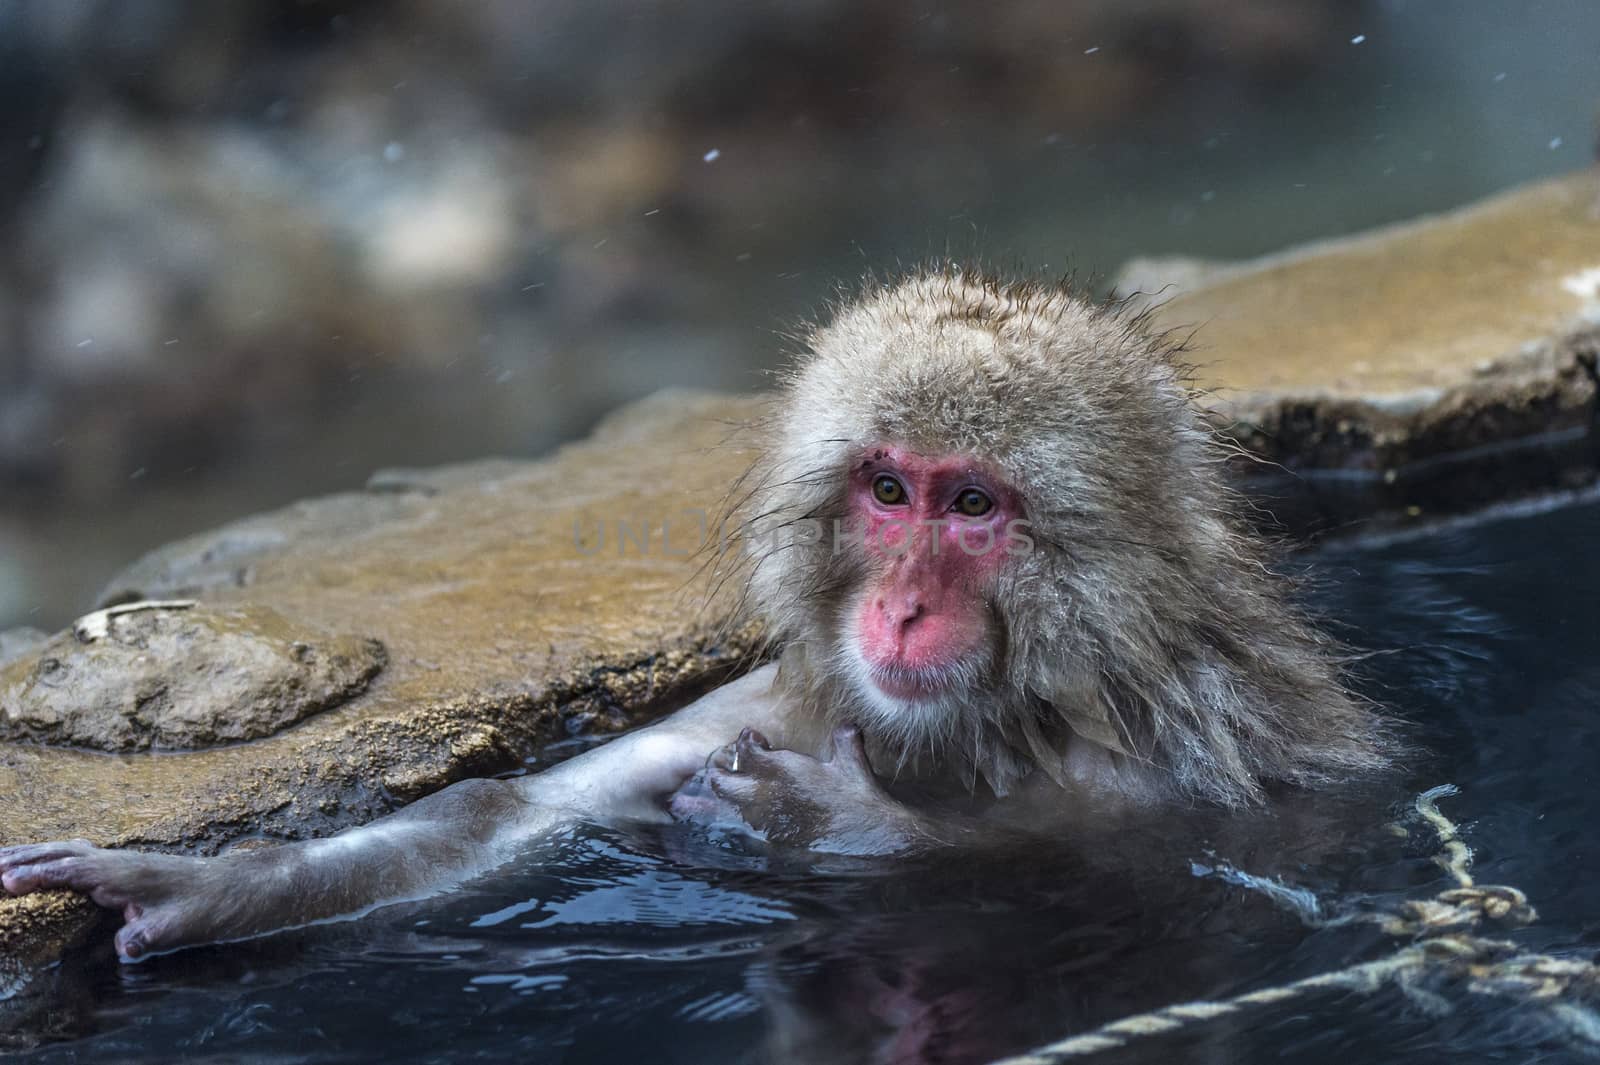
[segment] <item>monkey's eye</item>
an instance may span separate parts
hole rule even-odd
[[[962,492],[955,502],[953,509],[963,515],[971,517],[980,517],[990,512],[994,505],[989,496],[981,490],[974,488],[968,488]]]
[[[903,485],[895,478],[885,474],[874,479],[872,489],[874,497],[880,504],[891,506],[903,504],[906,500],[906,494]]]

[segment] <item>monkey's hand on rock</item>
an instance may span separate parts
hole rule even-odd
[[[209,898],[209,878],[201,875],[196,860],[180,856],[98,848],[81,839],[0,848],[0,886],[13,896],[54,889],[76,890],[90,896],[97,905],[122,911],[126,923],[116,935],[117,952],[130,960],[209,938],[219,905],[226,909],[226,900]]]
[[[501,863],[516,840],[572,818],[569,812],[535,806],[521,782],[481,779],[464,781],[423,798],[386,817],[331,837],[256,849],[235,849],[211,858],[98,848],[81,839],[0,847],[0,888],[13,896],[54,889],[74,890],[89,895],[97,904],[120,911],[126,922],[115,938],[118,951],[128,961],[196,944],[244,938],[358,912],[378,903],[421,898]],[[553,784],[570,783],[571,773]]]
[[[774,749],[760,733],[746,727],[735,742],[715,751],[704,766],[669,799],[668,808],[674,818],[751,835],[772,844],[838,854],[887,855],[933,847],[943,842],[919,816],[890,796],[873,776],[859,731],[848,727],[835,730],[821,760],[796,751]]]

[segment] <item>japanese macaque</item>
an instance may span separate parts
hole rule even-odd
[[[1118,308],[1092,305],[1062,287],[997,281],[953,268],[870,289],[814,332],[774,399],[768,448],[745,482],[739,550],[752,611],[764,622],[778,658],[663,720],[529,778],[464,781],[371,824],[325,839],[201,858],[99,849],[81,841],[0,848],[0,882],[10,894],[73,887],[125,915],[116,945],[124,958],[269,931],[428,894],[506,861],[519,845],[572,821],[693,820],[779,844],[845,854],[882,855],[1045,834],[1114,806],[1125,813],[1172,801],[1234,807],[1258,804],[1276,787],[1318,785],[1382,767],[1391,748],[1379,716],[1340,683],[1340,650],[1293,611],[1259,544],[1235,523],[1219,467],[1224,452],[1205,427],[1173,345]]]

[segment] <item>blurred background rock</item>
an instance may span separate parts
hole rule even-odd
[[[1237,257],[1456,205],[1517,181],[1585,164],[1600,87],[1600,7],[1583,0],[1457,0],[787,0],[229,0],[0,0],[0,623],[55,627],[86,607],[109,572],[151,546],[196,528],[315,493],[358,487],[375,467],[542,451],[585,430],[606,409],[671,383],[751,390],[784,351],[779,327],[813,311],[837,281],[950,250],[1043,268],[1106,272],[1136,253]]]

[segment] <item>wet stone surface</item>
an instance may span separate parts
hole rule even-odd
[[[368,638],[326,635],[292,622],[268,607],[250,604],[221,607],[181,601],[110,608],[91,615],[0,669],[0,737],[115,751],[190,749],[261,738],[357,695],[382,668],[387,656],[380,641]]]
[[[1141,259],[1125,266],[1116,289],[1153,305],[1153,324],[1192,336],[1190,355],[1221,429],[1253,455],[1280,464],[1293,475],[1291,487],[1333,524],[1372,513],[1471,509],[1493,499],[1540,489],[1577,487],[1595,479],[1596,361],[1600,354],[1600,173],[1592,170],[1525,186],[1453,212],[1231,265],[1180,259]]]

